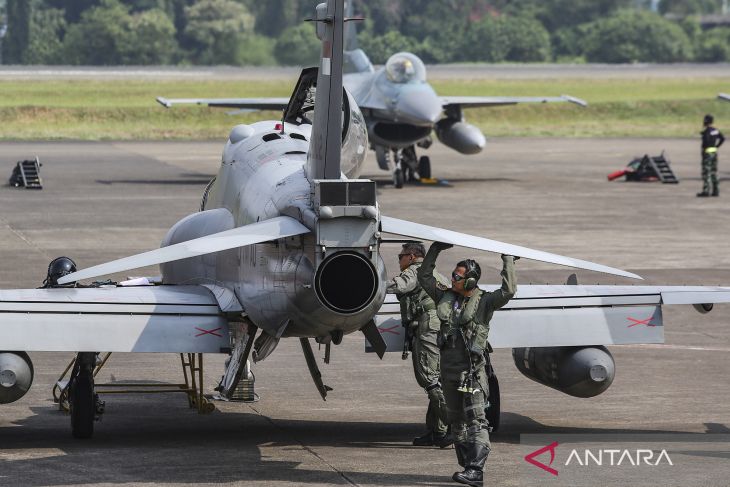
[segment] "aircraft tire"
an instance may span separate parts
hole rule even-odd
[[[72,436],[78,439],[87,439],[93,436],[96,409],[93,377],[91,371],[82,367],[71,386],[69,395]]]
[[[420,178],[425,179],[431,179],[431,169],[430,158],[427,156],[421,156],[419,159],[418,171]]]
[[[489,407],[485,411],[486,417],[493,432],[495,432],[499,429],[501,408],[499,384],[496,374],[488,375],[488,381],[489,395],[488,399],[489,403]]]
[[[404,183],[404,177],[403,170],[401,169],[396,169],[393,174],[393,179],[395,187],[399,189],[403,187]]]

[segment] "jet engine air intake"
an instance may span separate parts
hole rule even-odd
[[[23,352],[0,352],[0,404],[6,404],[14,402],[20,399],[25,395],[32,385],[34,374],[33,366],[29,356]]]
[[[378,286],[378,274],[372,263],[362,255],[351,251],[342,251],[334,254],[325,259],[319,266],[315,275],[315,292],[322,303],[331,310],[343,314],[353,314],[363,309],[371,303],[377,294]]]

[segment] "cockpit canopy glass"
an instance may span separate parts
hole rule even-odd
[[[402,84],[409,83],[422,82],[426,82],[426,71],[423,62],[416,56],[410,53],[402,52],[390,57],[386,64],[385,69],[387,77],[391,82]]]

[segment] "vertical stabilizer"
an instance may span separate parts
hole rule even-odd
[[[310,180],[319,179],[339,179],[341,175],[340,163],[342,142],[342,130],[343,82],[342,78],[343,56],[344,0],[330,0],[317,6],[315,19],[317,35],[322,42],[322,53],[320,61],[315,100],[314,118],[307,164],[307,175]]]

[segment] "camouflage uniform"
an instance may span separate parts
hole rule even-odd
[[[438,437],[444,436],[447,431],[446,420],[446,407],[443,393],[439,378],[440,374],[440,355],[437,343],[437,337],[440,327],[440,322],[436,315],[434,302],[421,288],[418,283],[417,276],[418,269],[421,265],[423,259],[419,259],[391,280],[387,288],[387,292],[396,294],[400,304],[402,323],[410,328],[412,357],[414,371],[417,383],[427,392],[429,404],[426,416],[426,425],[429,433]],[[441,281],[440,286],[445,289],[446,278],[439,276],[437,282]]]
[[[486,348],[490,321],[494,311],[505,305],[516,292],[516,286],[513,257],[503,255],[502,286],[491,293],[476,288],[471,297],[465,298],[450,290],[441,290],[431,275],[440,249],[435,243],[429,250],[418,273],[419,282],[425,291],[437,304],[437,315],[441,322],[439,342],[441,346],[441,375],[447,407],[448,421],[452,428],[459,464],[468,469],[482,470],[491,447],[488,432],[488,423],[485,416],[485,403],[488,392],[484,353]],[[463,392],[464,386],[474,389],[473,393]]]
[[[719,187],[717,173],[718,160],[717,151],[724,141],[724,137],[720,131],[711,126],[707,126],[701,133],[702,139],[702,173],[703,187],[701,195],[719,196]]]

